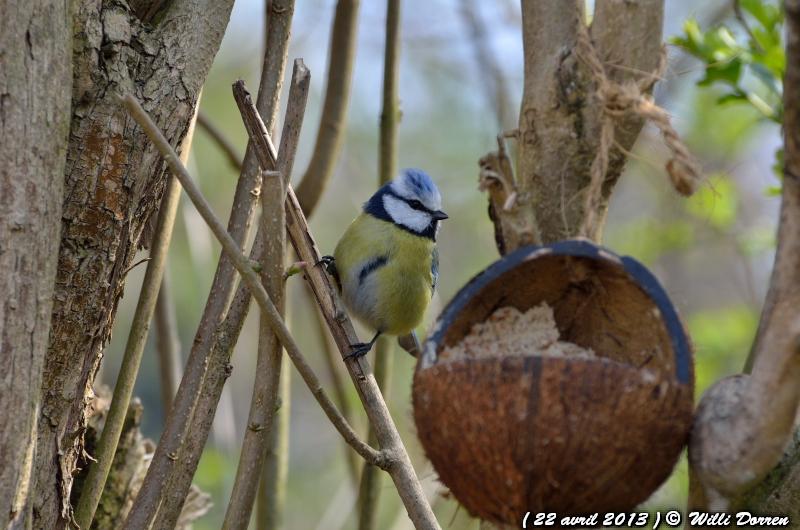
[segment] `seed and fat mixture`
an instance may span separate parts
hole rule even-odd
[[[446,362],[469,358],[541,355],[539,356],[591,358],[596,357],[593,350],[560,340],[552,309],[546,302],[531,308],[524,313],[514,307],[509,306],[498,308],[483,322],[476,323],[458,344],[445,348],[439,353],[438,362]]]

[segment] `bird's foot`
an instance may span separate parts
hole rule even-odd
[[[359,343],[351,345],[351,350],[349,354],[344,357],[345,360],[352,359],[357,359],[366,355],[371,349],[374,343],[375,342],[369,342],[367,343]]]
[[[335,258],[330,255],[324,255],[326,256],[321,256],[319,261],[314,265],[317,266],[322,265],[328,274],[338,280],[339,277],[335,262]]]

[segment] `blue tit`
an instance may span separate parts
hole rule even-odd
[[[357,357],[365,355],[381,334],[401,336],[411,333],[421,322],[435,290],[438,277],[438,254],[435,243],[440,221],[449,218],[442,209],[441,196],[431,177],[419,169],[405,169],[392,181],[382,187],[364,204],[362,213],[353,220],[337,244],[333,257],[325,259],[329,271],[336,277],[345,305],[350,313],[376,332],[371,341],[354,345],[350,356]]]

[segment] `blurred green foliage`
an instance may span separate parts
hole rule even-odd
[[[734,183],[723,175],[716,174],[709,177],[706,185],[685,202],[686,212],[698,219],[703,220],[716,229],[724,230],[732,226],[737,217],[738,203],[738,191]]]
[[[758,314],[751,307],[737,305],[706,312],[699,312],[690,316],[688,324],[690,333],[697,347],[697,354],[704,362],[696,374],[697,397],[719,378],[741,372],[742,361],[747,355],[758,324]]]
[[[705,76],[697,82],[699,86],[707,86],[717,83],[726,87],[723,93],[718,99],[718,103],[746,102],[763,114],[764,118],[782,124],[783,109],[782,104],[782,83],[786,60],[782,42],[783,10],[774,3],[762,0],[737,0],[737,18],[745,32],[745,36],[740,36],[725,23],[703,31],[696,19],[690,18],[684,24],[684,35],[672,38],[672,42],[706,64]]]
[[[702,87],[715,86],[721,90],[716,99],[717,104],[744,103],[757,111],[761,119],[783,124],[783,78],[786,66],[783,36],[784,14],[783,6],[779,2],[768,0],[734,0],[735,20],[740,28],[739,32],[729,24],[723,23],[703,30],[695,17],[685,20],[682,35],[673,37],[670,41],[705,64],[705,75],[696,83]],[[773,169],[780,178],[782,169],[782,150],[778,149]],[[774,187],[767,192],[775,192]]]

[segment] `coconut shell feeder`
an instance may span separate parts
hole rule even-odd
[[[419,438],[441,481],[473,516],[498,523],[519,524],[526,511],[558,512],[559,516],[630,510],[647,498],[670,474],[687,439],[692,417],[694,376],[691,345],[679,317],[660,284],[644,266],[631,258],[618,256],[585,240],[570,240],[546,246],[525,246],[497,261],[469,282],[444,309],[423,347],[414,378],[413,407]],[[505,337],[482,336],[486,325],[503,312],[523,314],[546,302],[560,339],[592,355],[549,354],[537,343],[502,351]],[[477,335],[479,340],[468,347],[469,355],[445,357],[446,353],[462,346]]]

